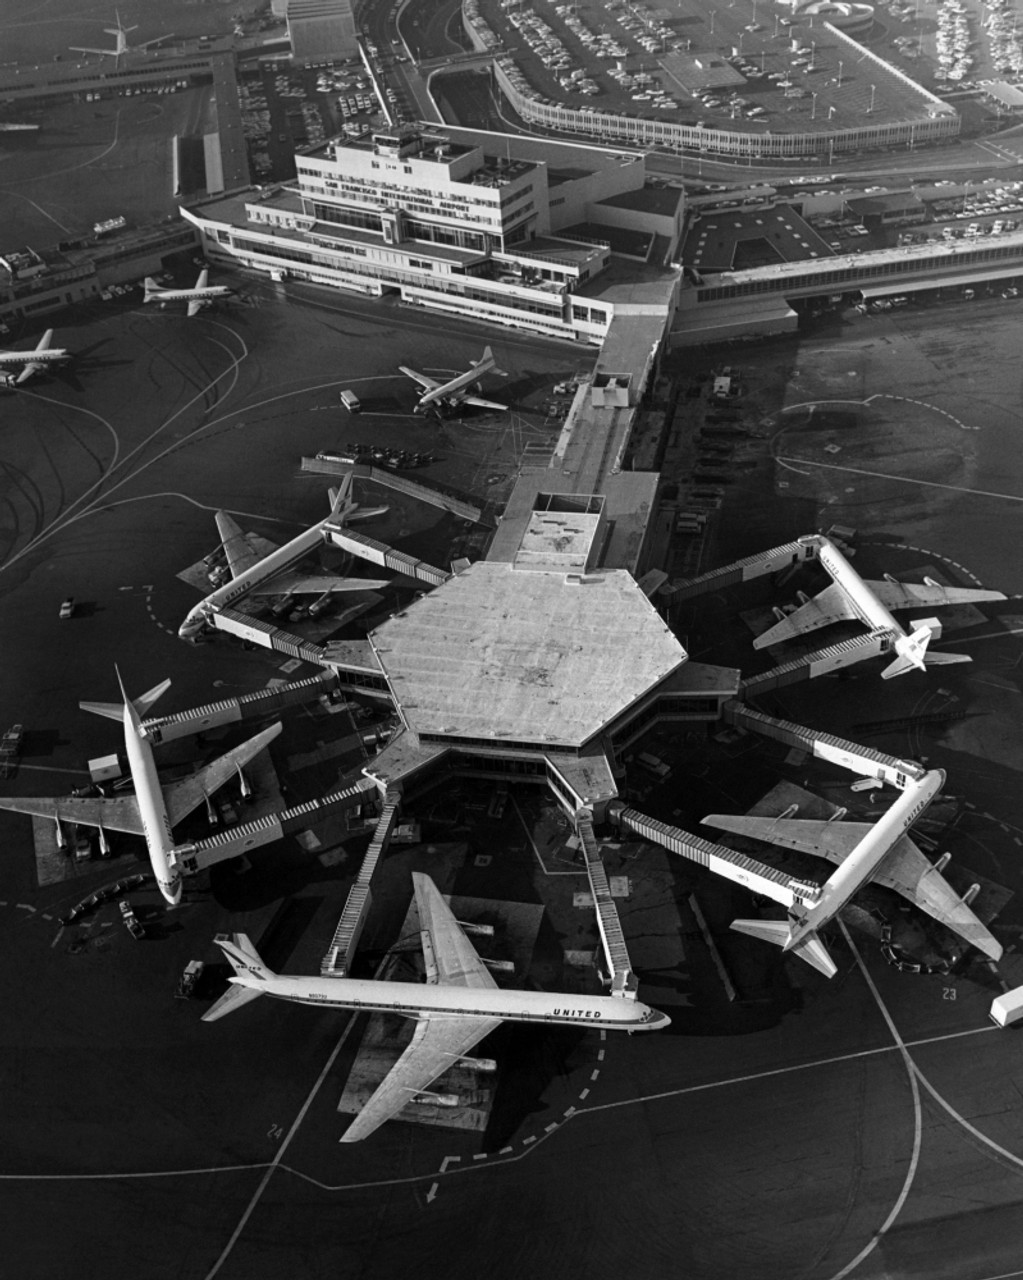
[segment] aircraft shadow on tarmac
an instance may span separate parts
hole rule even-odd
[[[320,860],[321,850],[310,852],[298,846],[290,847],[280,840],[262,850],[250,852],[244,861],[235,858],[210,867],[210,889],[217,904],[235,913],[258,910],[281,898],[305,901],[310,899],[294,897],[305,892],[312,882],[325,883],[342,882],[351,878],[351,865],[347,860],[334,866],[325,866]],[[356,857],[354,865],[358,864],[361,854]]]
[[[522,1024],[506,1024],[481,1043],[480,1055],[494,1057],[500,1066],[496,1091],[482,1149],[492,1153],[507,1145],[528,1123],[530,1116],[549,1113],[544,1096],[555,1079],[567,1079],[574,1070],[591,1066],[591,1054],[595,1057],[595,1048],[588,1046],[588,1032],[570,1027],[540,1028]]]

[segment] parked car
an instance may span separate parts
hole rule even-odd
[[[59,611],[59,619],[68,619],[73,616],[75,609],[75,601],[74,597],[68,597],[62,601]]]

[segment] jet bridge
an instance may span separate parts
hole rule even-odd
[[[371,880],[379,860],[388,847],[398,816],[402,796],[396,789],[389,789],[386,793],[373,835],[355,882],[350,890],[329,947],[321,961],[320,972],[323,977],[345,977],[350,970],[358,942],[372,903]]]
[[[234,858],[261,846],[307,829],[327,815],[350,809],[364,802],[368,794],[376,791],[376,784],[368,778],[361,778],[353,785],[305,803],[227,829],[211,837],[177,846],[171,852],[170,865],[184,874],[194,874],[224,860]]]
[[[270,687],[184,711],[142,721],[143,729],[152,742],[159,744],[183,737],[202,733],[222,726],[270,716],[282,708],[317,699],[337,688],[339,679],[333,670],[328,670],[302,680],[274,685]]]
[[[918,762],[904,760],[848,740],[794,723],[774,718],[739,701],[729,701],[722,708],[725,722],[737,728],[753,732],[808,752],[817,758],[866,777],[875,777],[903,791],[909,782],[919,782],[927,772]]]
[[[592,815],[588,809],[582,809],[575,814],[575,825],[595,906],[599,933],[611,979],[611,995],[636,1001],[638,989],[638,981],[631,968],[631,963],[616,905],[611,893],[598,842],[593,832]]]
[[[797,905],[811,905],[819,899],[822,891],[819,885],[797,880],[789,874],[737,851],[719,845],[647,816],[618,802],[613,802],[608,808],[608,819],[624,832],[630,832],[707,868],[715,874],[739,884],[753,892],[766,896],[790,908]]]
[[[690,579],[681,579],[673,582],[673,602],[685,600],[713,592],[780,571],[805,561],[816,558],[819,549],[815,540],[811,537],[802,539],[740,559],[730,564]]]

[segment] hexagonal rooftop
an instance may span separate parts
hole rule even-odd
[[[687,654],[626,570],[576,574],[517,569],[506,563],[477,562],[381,625],[369,637],[405,721],[413,733],[533,744],[541,751],[545,744],[581,745],[684,662]]]

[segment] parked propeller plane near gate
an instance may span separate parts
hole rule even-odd
[[[412,1041],[343,1136],[343,1143],[364,1139],[413,1100],[505,1020],[547,1025],[569,1025],[630,1032],[660,1029],[670,1024],[670,1017],[639,1002],[615,996],[569,995],[536,991],[500,989],[432,880],[424,873],[412,873],[427,972],[426,984],[381,980],[276,975],[267,969],[245,934],[219,935],[215,939],[234,969],[230,990],[205,1013],[203,1021],[214,1021],[262,995],[323,1007],[402,1014],[418,1021]]]
[[[790,910],[789,921],[739,920],[732,922],[732,929],[772,942],[794,952],[830,978],[837,969],[816,933],[870,880],[894,890],[997,962],[1004,950],[970,908],[978,886],[959,896],[941,874],[951,858],[947,853],[932,865],[907,833],[941,789],[945,774],[935,769],[908,783],[902,794],[875,824],[841,821],[842,810],[826,821],[792,819],[790,810],[775,818],[765,816],[712,814],[701,820],[704,824],[780,846],[826,858],[838,867],[814,900]]]
[[[282,731],[279,721],[186,778],[161,785],[151,743],[142,724],[142,717],[170,686],[169,678],[134,700],[128,698],[119,671],[117,675],[123,703],[81,702],[81,708],[123,722],[126,754],[135,794],[111,798],[102,797],[0,798],[0,809],[52,819],[56,823],[57,845],[65,846],[62,821],[97,827],[101,848],[105,850],[107,829],[142,836],[146,842],[156,882],[163,897],[173,906],[181,900],[182,878],[174,864],[172,828],[233,777]]]
[[[496,363],[491,347],[487,346],[480,360],[472,363],[470,370],[443,383],[405,366],[398,366],[401,372],[416,382],[422,387],[414,412],[423,414],[432,407],[454,408],[466,404],[503,412],[509,407],[502,403],[490,401],[471,393],[469,388],[477,385],[484,373],[491,372],[503,377],[508,376],[496,368]]]
[[[187,316],[192,318],[202,309],[211,305],[217,299],[232,296],[234,291],[227,286],[218,285],[212,286],[208,285],[209,270],[204,268],[200,271],[195,287],[185,289],[162,287],[151,277],[146,277],[144,283],[144,303],[155,302],[161,306],[174,302],[188,301]]]
[[[35,349],[27,351],[0,351],[0,386],[8,389],[24,383],[37,373],[45,369],[47,365],[62,363],[72,358],[72,353],[62,348],[54,348],[50,346],[54,331],[48,328],[39,340]],[[16,374],[7,372],[8,366],[23,366]]]

